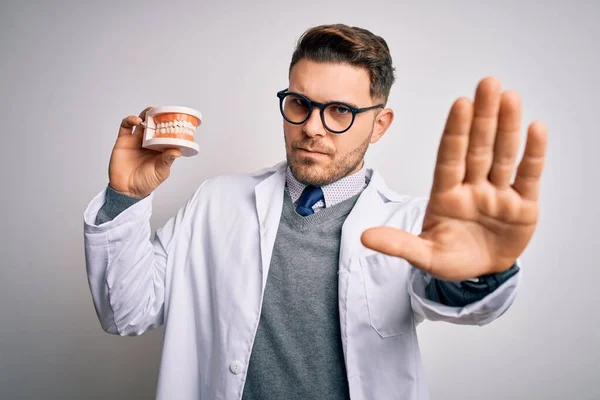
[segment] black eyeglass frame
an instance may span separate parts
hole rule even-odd
[[[355,121],[356,115],[367,111],[379,108],[384,108],[385,104],[380,104],[362,108],[357,108],[344,102],[336,101],[326,103],[322,103],[310,100],[309,98],[302,94],[295,92],[289,92],[287,88],[276,93],[280,101],[280,111],[284,119],[288,122],[295,125],[300,125],[306,122],[312,114],[314,107],[318,107],[320,111],[321,120],[324,127],[330,132],[336,134],[341,134],[349,130]],[[352,113],[352,120],[349,126],[345,129],[340,131],[336,131],[329,128],[325,122],[324,112],[327,107],[332,105],[340,105],[348,108]],[[306,118],[300,122],[294,122],[287,118],[283,109],[283,105],[284,99],[289,95],[297,96],[305,100],[309,107],[309,111]]]

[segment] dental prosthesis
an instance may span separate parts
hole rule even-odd
[[[174,106],[164,106],[151,108],[146,114],[146,119],[144,122],[144,135],[142,147],[158,151],[163,151],[169,148],[179,148],[183,156],[187,157],[197,155],[199,148],[198,144],[194,140],[194,134],[197,128],[202,123],[202,115],[197,111],[188,107]]]

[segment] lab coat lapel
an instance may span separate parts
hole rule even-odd
[[[360,240],[362,233],[369,228],[379,226],[385,222],[385,211],[382,206],[385,201],[387,189],[380,175],[375,171],[368,169],[367,176],[370,180],[367,186],[360,195],[351,212],[348,216],[343,226],[340,247],[340,268],[349,268],[351,259],[357,257],[373,251],[363,246]]]
[[[282,212],[285,183],[285,172],[286,164],[282,163],[277,166],[276,172],[261,182],[255,188],[255,196],[259,227],[260,237],[260,269],[262,273],[262,286],[263,292],[265,287],[275,240]]]

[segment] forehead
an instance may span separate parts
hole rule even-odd
[[[365,68],[353,66],[346,63],[332,63],[316,62],[305,59],[301,59],[292,69],[290,75],[289,90],[301,93],[316,101],[325,102],[334,100],[355,103],[366,104],[371,100],[370,93],[370,79],[368,71]]]

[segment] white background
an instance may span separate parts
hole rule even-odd
[[[432,399],[600,399],[599,262],[598,168],[600,85],[599,72],[600,10],[599,2],[365,1],[275,1],[253,4],[239,0],[227,2],[21,2],[2,2],[0,13],[0,107],[2,150],[0,158],[2,229],[0,249],[0,398],[113,399],[153,398],[161,350],[162,328],[136,339],[105,335],[96,318],[85,274],[82,214],[88,202],[107,185],[107,165],[121,119],[150,105],[184,105],[200,110],[206,119],[197,135],[200,155],[175,161],[171,178],[157,190],[151,226],[158,228],[177,211],[202,181],[215,175],[256,170],[284,159],[282,122],[275,93],[287,86],[287,70],[295,42],[304,30],[316,24],[339,22],[364,27],[385,38],[390,46],[398,77],[388,104],[396,111],[396,119],[386,136],[366,153],[369,166],[380,170],[390,187],[401,193],[428,196],[438,144],[448,110],[454,99],[462,95],[473,96],[476,83],[487,74],[500,78],[504,88],[520,91],[524,106],[523,129],[536,118],[549,126],[549,149],[541,196],[541,218],[536,234],[522,257],[524,274],[522,289],[510,311],[494,323],[482,328],[426,322],[418,331]]]

